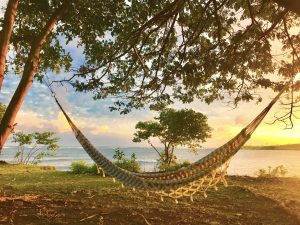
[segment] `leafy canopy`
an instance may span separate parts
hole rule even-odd
[[[140,108],[147,104],[153,109],[160,109],[176,100],[188,103],[197,98],[208,103],[232,95],[234,105],[241,101],[261,100],[255,93],[255,89],[260,87],[278,89],[282,86],[282,82],[288,80],[298,72],[300,60],[297,54],[300,48],[299,34],[290,31],[300,23],[299,17],[271,1],[226,0],[220,1],[179,0],[167,1],[150,0],[144,1],[114,1],[76,0],[70,2],[69,10],[50,35],[41,53],[41,61],[35,77],[40,80],[48,72],[68,72],[69,76],[60,83],[69,82],[77,91],[94,93],[94,99],[102,99],[111,96],[117,97],[111,109],[127,113],[133,108]],[[16,73],[20,74],[32,43],[41,28],[57,7],[63,0],[25,0],[20,2],[12,37],[12,54],[8,68]],[[81,65],[72,60],[79,57],[68,51],[67,44],[77,45],[83,52]],[[274,54],[271,46],[278,42],[284,53],[284,57]],[[276,73],[283,76],[270,76]]]
[[[94,22],[84,27],[85,33],[93,34],[93,37],[84,39],[81,35],[73,33],[74,37],[79,35],[86,59],[85,63],[81,66],[76,74],[66,81],[70,82],[78,91],[84,92],[89,91],[93,93],[95,99],[101,99],[111,95],[118,98],[111,110],[121,109],[123,113],[128,113],[130,109],[141,107],[148,103],[152,109],[159,109],[172,102],[176,99],[185,103],[190,102],[197,98],[209,103],[228,95],[232,96],[234,105],[240,101],[261,100],[255,97],[255,89],[259,87],[265,88],[270,87],[276,90],[281,87],[281,81],[289,79],[299,71],[299,58],[295,56],[300,47],[299,34],[290,34],[291,27],[299,25],[299,17],[279,6],[272,1],[243,1],[227,0],[221,1],[211,0],[207,1],[191,0],[155,1],[118,1],[118,8],[114,9],[115,17],[109,13],[101,16],[107,19],[109,25],[104,33],[97,33],[100,24]],[[277,57],[272,51],[271,47],[274,42],[279,43],[288,57]],[[269,75],[275,73],[283,75],[283,77]],[[102,31],[106,29],[101,27]]]
[[[78,54],[72,54],[69,49],[69,44],[79,47],[85,45],[84,43],[91,43],[95,42],[97,38],[105,35],[118,20],[118,14],[122,12],[124,3],[117,1],[105,2],[107,1],[85,0],[23,0],[19,4],[10,43],[11,58],[10,56],[7,62],[7,72],[22,74],[24,66],[32,45],[49,19],[53,14],[57,8],[65,2],[69,2],[67,12],[49,35],[46,41],[43,45],[40,57],[38,68],[34,77],[42,82],[42,78],[49,72],[57,73],[74,71],[74,67],[78,62],[73,60],[78,58]],[[3,20],[0,20],[0,26],[3,27]],[[101,50],[98,47],[95,51]],[[84,54],[82,58],[84,62]]]
[[[207,121],[207,117],[201,113],[195,111],[191,109],[187,109],[177,110],[168,108],[161,111],[158,117],[155,118],[156,121],[151,121],[139,122],[135,125],[137,130],[134,134],[133,142],[140,142],[144,140],[149,140],[153,137],[157,137],[163,143],[166,148],[169,146],[175,147],[178,146],[187,146],[192,149],[200,148],[200,144],[206,141],[206,139],[210,137],[210,133],[212,129],[208,126]]]

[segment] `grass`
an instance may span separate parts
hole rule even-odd
[[[206,199],[200,194],[195,198],[193,203],[185,199],[176,204],[168,198],[162,203],[157,195],[152,194],[148,198],[145,193],[140,191],[133,191],[127,188],[120,188],[120,183],[113,183],[111,178],[105,178],[95,175],[79,175],[68,172],[48,170],[42,167],[32,166],[0,165],[0,224],[131,224],[135,225],[142,224],[195,224],[199,225],[203,224],[212,225],[257,224],[294,225],[299,224],[298,212],[300,204],[300,180],[289,178],[267,178],[229,177],[229,188],[220,187],[219,191],[210,191]]]
[[[20,194],[26,193],[37,194],[41,194],[49,192],[72,192],[78,190],[84,190],[97,191],[114,188],[118,188],[120,186],[110,181],[110,179],[106,179],[99,176],[92,175],[78,174],[74,174],[70,172],[61,171],[45,170],[44,167],[40,167],[31,165],[0,165],[0,170],[1,178],[0,185],[0,190],[3,189],[7,191],[11,190],[13,193]]]

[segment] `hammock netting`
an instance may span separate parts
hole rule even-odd
[[[285,90],[289,88],[289,84],[277,94],[277,95],[259,115],[233,138],[222,146],[216,149],[204,157],[193,163],[189,166],[172,172],[144,173],[136,173],[125,170],[117,166],[105,157],[101,152],[97,150],[78,128],[64,110],[55,96],[54,97],[57,104],[63,113],[73,131],[76,138],[86,152],[91,158],[101,169],[104,173],[118,180],[123,185],[136,189],[146,191],[147,193],[152,192],[160,195],[163,202],[163,197],[169,197],[175,199],[176,203],[178,198],[185,197],[189,197],[192,202],[193,200],[193,196],[201,191],[206,198],[206,191],[211,188],[217,190],[217,184],[221,183],[225,186],[227,186],[227,182],[225,178],[231,157],[236,154],[239,150],[250,138],[253,133],[273,106]]]

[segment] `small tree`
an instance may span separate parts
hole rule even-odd
[[[167,108],[160,111],[160,115],[154,119],[157,121],[152,121],[138,122],[135,128],[138,130],[134,134],[133,142],[140,142],[145,139],[160,156],[160,162],[164,165],[169,165],[176,162],[176,157],[174,154],[174,149],[178,146],[186,146],[195,152],[200,146],[201,148],[200,144],[206,141],[206,139],[210,137],[210,133],[212,129],[208,126],[207,121],[207,117],[201,113],[195,111],[191,109],[174,110],[174,109]],[[164,146],[163,152],[160,152],[151,142],[150,138],[154,137],[158,138]]]
[[[18,132],[13,134],[13,142],[18,143],[18,150],[15,156],[15,158],[19,164],[36,164],[40,162],[45,157],[50,156],[54,156],[53,152],[57,150],[59,147],[57,143],[59,139],[55,137],[52,136],[56,133],[52,132],[42,132],[40,133],[38,132],[26,134],[22,132]]]

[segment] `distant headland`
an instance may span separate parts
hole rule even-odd
[[[262,146],[243,146],[242,149],[247,150],[299,150],[300,152],[300,144],[287,144],[285,145],[278,145]]]

